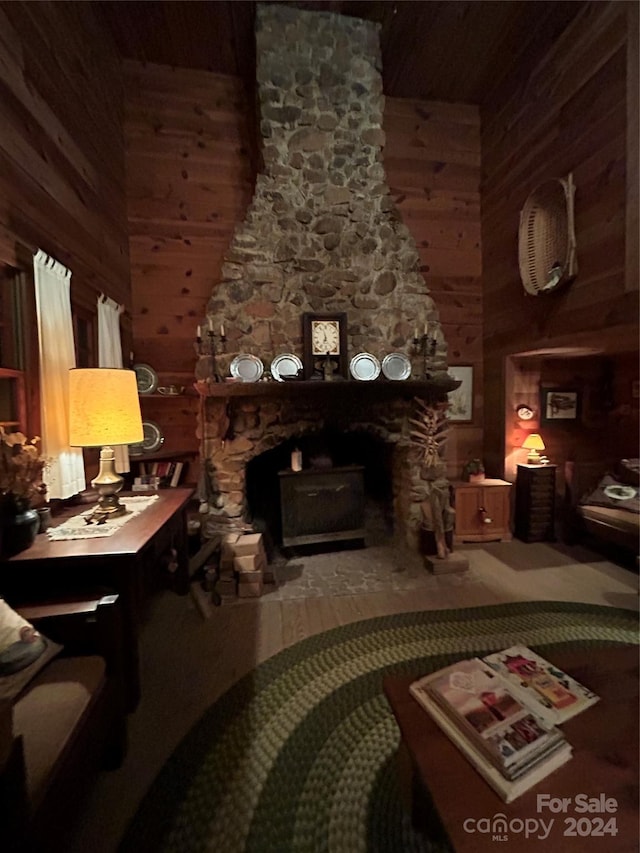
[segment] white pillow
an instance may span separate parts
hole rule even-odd
[[[4,600],[0,598],[0,655],[10,646],[15,643],[21,641],[30,642],[30,638],[35,636],[37,633],[31,624],[11,608]]]
[[[29,682],[63,647],[41,635],[30,623],[12,609],[4,600],[0,598],[0,698],[15,699]]]

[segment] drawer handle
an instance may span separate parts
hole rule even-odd
[[[342,491],[349,487],[345,485],[335,486],[327,487],[321,490],[309,491],[303,491],[304,497],[316,497],[320,495],[322,491],[325,495],[330,494],[337,494]]]
[[[484,507],[480,507],[478,511],[482,517],[482,520],[484,524],[491,524],[493,523],[493,519],[489,516],[488,517],[487,512]]]

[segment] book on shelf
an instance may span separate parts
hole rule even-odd
[[[178,461],[172,464],[175,464],[171,473],[169,484],[170,487],[178,487],[182,474],[184,466],[184,462]]]
[[[132,491],[154,491],[159,489],[160,485],[160,479],[158,476],[148,475],[140,475],[135,478],[131,488]]]
[[[133,491],[138,491],[168,487],[177,487],[184,473],[186,463],[184,461],[166,460],[159,460],[152,462],[138,462],[138,476],[135,477],[131,487]]]
[[[569,760],[572,752],[571,746],[557,725],[597,701],[598,697],[582,685],[524,646],[515,646],[483,659],[464,660],[415,681],[410,686],[410,692],[505,802],[511,802]]]

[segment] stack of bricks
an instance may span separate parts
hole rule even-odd
[[[221,555],[217,590],[223,599],[237,596],[241,598],[258,597],[262,595],[265,583],[273,582],[273,575],[268,569],[267,560],[261,533],[237,534],[230,533],[224,536],[221,545]]]

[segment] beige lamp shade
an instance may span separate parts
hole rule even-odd
[[[536,433],[530,433],[522,444],[523,448],[528,449],[529,453],[527,459],[528,464],[533,465],[541,465],[541,459],[539,451],[545,449],[545,445],[541,436]]]
[[[540,435],[536,433],[532,433],[527,436],[522,446],[526,449],[541,450],[545,450],[545,445]]]
[[[132,370],[115,368],[77,368],[69,370],[69,442],[71,446],[88,447],[98,447],[139,443],[143,440],[143,430],[136,376]]]

